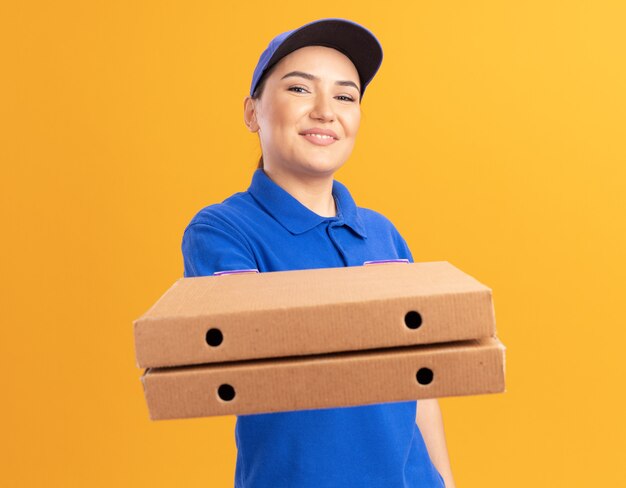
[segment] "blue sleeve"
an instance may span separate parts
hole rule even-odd
[[[414,261],[413,257],[408,245],[405,240],[397,230],[394,226],[393,228],[394,233],[396,240],[396,244],[400,257],[408,259],[410,263],[413,263]]]
[[[245,269],[254,269],[258,268],[256,261],[250,248],[242,236],[221,229],[215,226],[205,223],[192,223],[185,229],[181,246],[184,264],[184,277],[208,276],[218,271],[225,271]]]

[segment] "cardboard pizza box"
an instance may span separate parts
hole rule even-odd
[[[239,361],[219,364],[147,369],[141,378],[151,420],[197,417],[248,414],[351,406],[465,395],[505,392],[505,346],[495,337],[476,340],[458,341],[445,344],[400,347],[387,349],[274,359]]]
[[[332,353],[466,340],[495,336],[495,319],[491,289],[446,261],[414,263],[392,263],[372,265],[257,273],[233,274],[179,279],[149,310],[134,322],[137,367],[144,368],[226,362],[230,361]]]

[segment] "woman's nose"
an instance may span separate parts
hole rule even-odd
[[[327,95],[323,94],[318,94],[315,98],[313,108],[311,112],[311,117],[320,120],[327,120],[331,121],[334,120],[335,116],[332,106],[329,99]]]

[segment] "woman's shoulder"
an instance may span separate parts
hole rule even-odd
[[[413,257],[406,241],[402,235],[391,220],[381,213],[371,209],[359,207],[359,213],[368,234],[383,235],[391,236],[395,245],[402,257],[408,258],[410,262],[413,262]]]
[[[236,218],[237,208],[242,204],[241,199],[243,192],[233,195],[222,202],[208,205],[197,212],[184,229],[181,245],[184,263],[184,277],[212,275],[217,271],[227,270],[258,269],[253,250],[237,222]]]
[[[222,227],[232,225],[242,206],[246,197],[246,192],[237,192],[219,203],[210,204],[202,208],[193,215],[186,228],[194,225],[201,224],[216,227]]]
[[[359,215],[363,221],[364,224],[367,229],[375,228],[379,230],[388,230],[397,231],[395,226],[391,220],[387,217],[381,213],[375,210],[369,208],[363,207],[358,207]]]

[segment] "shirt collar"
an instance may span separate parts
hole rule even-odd
[[[358,209],[351,195],[346,186],[336,180],[333,180],[332,193],[337,204],[337,217],[324,217],[310,210],[268,176],[262,168],[257,168],[254,173],[248,191],[261,206],[292,234],[301,234],[311,229],[324,221],[334,219],[348,226],[363,238],[367,237]]]

